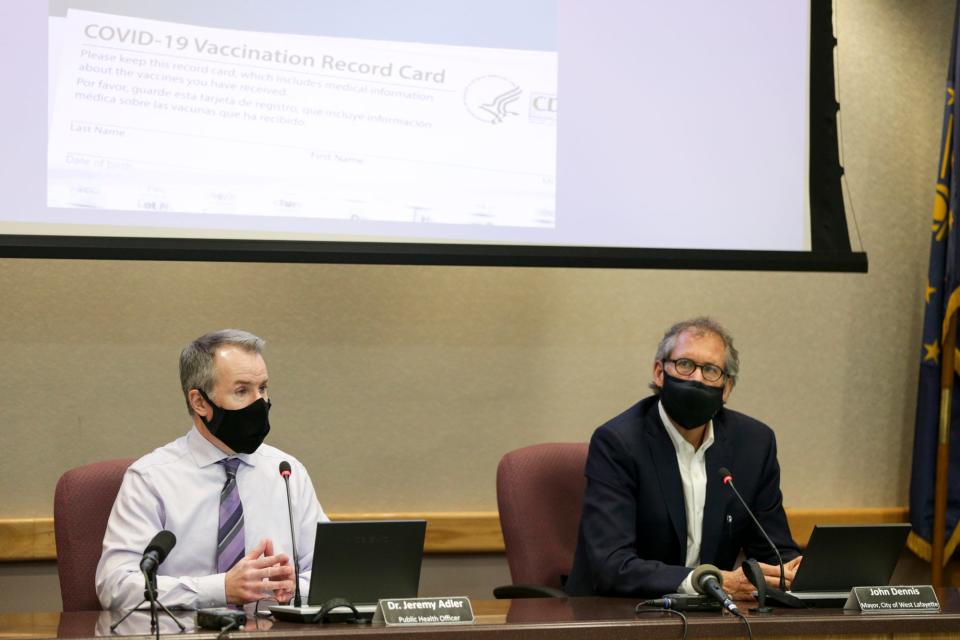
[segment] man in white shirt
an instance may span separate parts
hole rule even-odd
[[[181,384],[193,425],[185,435],[137,460],[127,470],[109,519],[96,576],[96,590],[104,609],[123,609],[136,606],[144,596],[144,579],[138,567],[144,550],[158,531],[169,530],[178,541],[157,572],[157,596],[168,607],[196,608],[248,603],[262,599],[289,602],[294,590],[294,573],[286,493],[279,467],[284,460],[292,466],[289,481],[300,570],[299,581],[304,595],[309,587],[316,523],[328,520],[319,503],[306,469],[294,458],[262,442],[269,431],[268,373],[262,354],[264,340],[240,330],[225,330],[206,334],[188,345],[180,355]]]
[[[661,341],[653,365],[653,394],[597,429],[592,437],[585,471],[587,482],[574,565],[564,589],[572,596],[598,595],[654,597],[673,592],[694,593],[691,577],[694,567],[704,562],[722,569],[724,589],[737,599],[750,599],[753,588],[736,562],[739,554],[758,559],[768,584],[779,585],[780,570],[774,553],[719,475],[720,468],[731,469],[741,493],[785,559],[785,581],[788,587],[800,563],[799,550],[792,539],[782,503],[775,437],[769,426],[723,406],[732,392],[739,369],[739,357],[729,333],[707,317],[674,324]]]

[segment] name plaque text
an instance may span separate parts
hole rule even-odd
[[[387,626],[422,625],[456,625],[473,624],[475,620],[469,597],[454,597],[424,598],[380,599],[372,623],[381,622]]]
[[[848,610],[860,611],[866,613],[897,613],[940,612],[940,605],[933,587],[929,585],[919,586],[893,586],[853,587],[844,608]]]

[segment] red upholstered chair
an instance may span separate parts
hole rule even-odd
[[[588,445],[584,443],[547,443],[517,449],[503,456],[497,468],[497,495],[501,527],[513,585],[497,587],[493,594],[500,598],[563,596],[561,576],[569,575],[573,561],[586,482],[584,474]]]
[[[64,611],[100,610],[101,606],[95,591],[95,572],[102,550],[102,545],[109,515],[118,492],[125,471],[134,459],[114,459],[86,465],[69,470],[61,476],[55,491],[54,518],[58,571]]]

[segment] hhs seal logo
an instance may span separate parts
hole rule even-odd
[[[520,115],[517,111],[512,110],[513,104],[521,97],[522,91],[515,83],[500,76],[488,75],[476,79],[469,84],[464,91],[463,101],[467,109],[475,118],[490,124],[500,124],[509,116]]]

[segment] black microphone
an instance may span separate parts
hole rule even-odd
[[[295,584],[294,607],[301,607],[301,595],[299,583],[300,568],[295,538],[295,532],[289,486],[289,478],[292,473],[291,466],[288,461],[285,460],[280,463],[279,468],[280,475],[284,478],[288,507],[289,522],[290,526],[292,550],[294,563],[295,573],[294,580]]]
[[[752,511],[745,500],[734,485],[731,472],[726,467],[721,467],[718,471],[723,483],[729,487],[742,505],[760,533],[773,551],[780,567],[779,590],[770,587],[765,594],[772,600],[783,605],[796,608],[805,608],[803,602],[791,594],[787,593],[785,583],[785,569],[781,554]],[[760,593],[760,587],[752,581],[755,577],[749,573],[745,573]]]
[[[721,604],[722,607],[739,616],[740,612],[730,596],[722,589],[722,575],[720,571],[716,566],[708,564],[701,564],[695,568],[692,574],[692,582],[694,589],[699,593],[711,597]]]
[[[155,572],[160,564],[163,562],[176,543],[176,537],[171,531],[163,530],[155,535],[144,551],[140,564],[141,571],[149,574]]]
[[[773,551],[776,557],[780,567],[780,589],[786,592],[784,564],[780,553],[778,549],[759,522],[746,502],[734,485],[732,475],[727,468],[721,467],[718,472],[724,484],[729,486],[742,505],[765,540]]]

